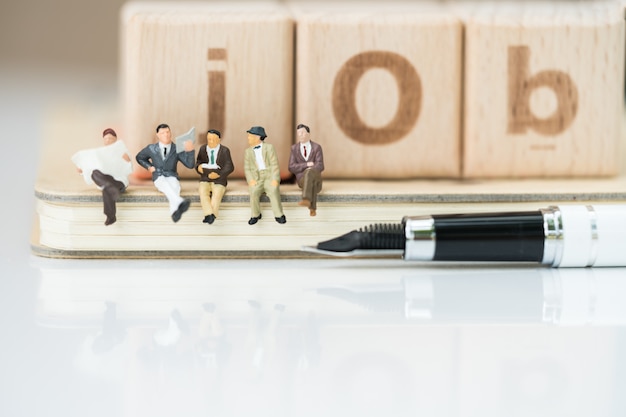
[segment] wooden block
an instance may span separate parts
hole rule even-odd
[[[296,20],[296,123],[305,123],[311,127],[311,137],[323,146],[327,177],[354,178],[454,177],[460,175],[460,118],[462,29],[460,21],[435,4],[409,3],[398,4],[354,3],[335,4],[294,2],[289,4]]]
[[[465,177],[497,177],[608,176],[619,172],[619,153],[624,84],[624,9],[616,2],[590,1],[588,2],[476,3],[474,10],[461,10],[465,25],[464,164]]]
[[[243,152],[248,145],[246,131],[253,125],[262,125],[268,134],[267,140],[276,147],[284,176],[289,176],[287,168],[293,132],[293,21],[287,9],[275,2],[223,3],[206,2],[190,3],[136,3],[126,4],[122,12],[122,72],[126,136],[130,151],[137,152],[146,145],[155,141],[155,128],[160,123],[168,123],[176,137],[195,125],[199,140],[197,146],[206,143],[206,130],[217,129],[222,132],[222,144],[230,148],[235,168],[232,178],[243,177]],[[198,178],[198,174],[179,165],[181,177]],[[137,173],[147,173],[140,167]]]

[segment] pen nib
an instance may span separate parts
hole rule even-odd
[[[348,252],[356,250],[404,250],[405,246],[405,242],[404,229],[402,224],[374,224],[348,233],[330,240],[318,243],[317,249],[332,252]]]

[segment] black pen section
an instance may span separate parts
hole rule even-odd
[[[433,215],[436,238],[436,246],[434,260],[445,261],[497,261],[542,262],[544,250],[544,240],[543,217],[540,211],[534,212],[516,212],[487,214]]]

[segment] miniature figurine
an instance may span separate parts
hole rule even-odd
[[[227,177],[234,171],[234,167],[231,157],[229,148],[221,144],[221,133],[217,130],[212,129],[207,131],[207,145],[200,148],[196,163],[196,170],[201,176],[199,187],[199,192],[201,204],[204,216],[204,223],[213,224],[219,213],[219,209],[227,184]]]
[[[102,191],[103,204],[106,217],[105,225],[110,225],[116,222],[116,203],[121,193],[125,191],[129,184],[128,176],[132,173],[132,164],[129,156],[129,152],[123,141],[117,139],[117,134],[113,129],[108,128],[103,131],[103,137],[104,147],[80,151],[73,155],[71,159],[77,167],[78,172],[82,174],[87,184],[95,183]]]
[[[310,212],[310,216],[315,216],[316,212],[317,194],[322,190],[322,180],[321,173],[324,169],[323,154],[322,147],[317,143],[310,140],[310,128],[302,123],[296,126],[296,132],[298,143],[292,145],[288,169],[295,175],[298,186],[302,189],[302,199],[298,204],[308,208]]]
[[[263,142],[267,136],[263,127],[259,126],[253,126],[247,133],[249,147],[245,150],[244,159],[244,167],[245,175],[249,188],[251,211],[251,219],[247,222],[251,225],[257,223],[262,216],[260,210],[260,198],[262,193],[265,192],[270,200],[273,213],[277,222],[281,224],[286,223],[286,218],[283,212],[280,195],[279,185],[280,183],[280,173],[277,155],[273,145]]]
[[[171,130],[167,124],[160,124],[156,129],[156,134],[158,142],[147,146],[138,153],[136,157],[137,162],[151,173],[155,187],[168,198],[172,220],[175,222],[179,221],[183,213],[189,209],[190,203],[190,199],[183,199],[180,195],[181,188],[177,171],[177,165],[179,161],[185,166],[189,168],[194,168],[195,152],[192,140],[184,141],[184,152],[177,152],[176,148],[176,144],[172,142]]]

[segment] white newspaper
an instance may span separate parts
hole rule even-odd
[[[117,180],[128,186],[129,182],[128,177],[132,172],[132,163],[123,158],[124,154],[130,155],[128,150],[123,141],[118,140],[112,144],[96,148],[78,151],[72,156],[71,160],[77,167],[81,169],[84,179],[87,184],[93,184],[91,177],[93,170],[98,170],[105,174],[111,175]]]
[[[177,154],[178,153],[184,152],[184,144],[186,141],[190,141],[195,144],[195,127],[192,127],[188,132],[180,136],[176,137],[175,141]]]

